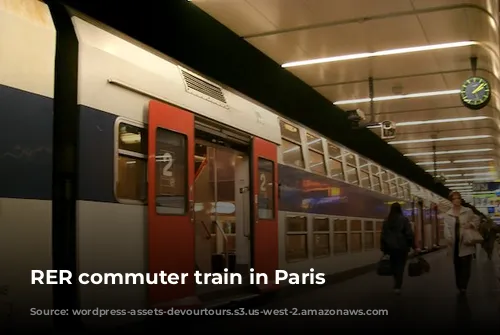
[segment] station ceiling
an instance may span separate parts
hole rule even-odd
[[[451,169],[442,174],[473,174],[493,171],[497,162],[498,102],[497,89],[498,57],[498,5],[496,1],[402,0],[182,0],[127,2],[110,0],[99,2],[71,0],[61,1],[160,51],[192,68],[309,127],[421,185],[445,197],[450,189],[434,182],[428,171],[432,165],[415,165],[432,161],[432,146],[433,142],[396,143],[402,141],[448,138],[456,139],[435,141],[438,152],[465,150],[469,152],[440,153],[437,160],[452,163],[440,163],[438,168]],[[477,74],[489,80],[495,92],[489,106],[477,112],[462,107],[458,93],[428,97],[384,100],[373,104],[375,121],[390,120],[397,124],[397,138],[386,143],[374,130],[352,130],[345,116],[345,110],[360,108],[371,118],[368,103],[340,104],[341,101],[368,98],[368,77],[373,76],[375,98],[379,97],[460,89],[461,83],[472,74],[469,58],[477,55]],[[290,67],[282,66],[291,62],[446,43],[468,41],[481,42],[465,46],[416,52],[377,56]],[[480,162],[455,162],[482,158]],[[463,119],[447,123],[442,120],[458,118]],[[427,121],[419,124],[404,124],[404,122]],[[497,177],[490,174],[482,177],[493,180]],[[471,179],[470,175],[455,179]]]
[[[433,175],[433,151],[437,152],[437,172],[447,178],[447,183],[451,188],[467,189],[467,184],[473,181],[493,181],[497,179],[499,117],[498,75],[499,65],[498,1],[488,0],[313,0],[190,0],[192,4],[210,15],[314,89],[330,102],[345,110],[361,109],[373,121],[393,120],[397,128],[397,137],[386,142]],[[488,107],[475,111],[464,107],[457,92],[464,81],[473,75],[471,57],[477,57],[477,75],[488,80],[492,88],[493,95]],[[369,99],[369,77],[373,78],[374,103],[372,116]],[[380,131],[371,129],[380,136]],[[412,98],[403,95],[417,95]]]

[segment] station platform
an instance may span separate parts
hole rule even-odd
[[[406,332],[417,330],[472,329],[500,330],[500,288],[498,274],[495,270],[497,262],[488,260],[482,249],[473,263],[471,278],[466,298],[458,296],[454,281],[453,263],[445,249],[425,256],[431,266],[431,272],[419,277],[409,277],[406,272],[401,296],[395,295],[392,289],[392,277],[379,277],[373,272],[339,283],[312,290],[308,292],[285,298],[277,298],[258,308],[261,312],[260,316],[196,317],[179,317],[185,331],[212,330],[220,332],[282,330],[282,331],[327,329],[338,330],[342,329],[347,330],[399,329]],[[290,316],[291,312],[295,307],[299,312],[305,310],[341,310],[345,313],[362,310],[366,313],[370,310],[383,315],[371,316],[320,315],[298,316]],[[288,309],[289,316],[264,316],[262,311],[271,309]],[[170,323],[172,319],[163,321]]]

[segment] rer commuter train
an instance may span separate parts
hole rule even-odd
[[[30,271],[65,268],[79,273],[222,272],[224,268],[244,274],[251,269],[272,276],[277,268],[296,273],[315,271],[332,274],[377,262],[379,256],[378,245],[381,224],[390,203],[400,200],[411,217],[423,247],[439,243],[438,213],[450,206],[448,201],[308,129],[285,118],[254,101],[121,34],[70,9],[33,0],[0,0],[0,110],[3,130],[0,134],[0,282],[17,317],[22,317],[25,308],[53,306],[53,289],[64,295],[78,294],[78,308],[125,308],[197,304],[215,289],[224,290],[229,287],[197,286],[192,278],[184,285],[78,285],[78,291],[47,285],[30,285]],[[272,281],[259,290],[277,289]]]

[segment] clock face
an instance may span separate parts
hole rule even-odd
[[[461,87],[460,94],[461,99],[463,104],[468,108],[476,110],[485,107],[489,103],[491,96],[491,92],[489,83],[484,79],[480,77],[471,77],[464,82]]]

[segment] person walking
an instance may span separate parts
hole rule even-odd
[[[462,199],[461,194],[457,191],[452,191],[449,195],[449,199],[452,203],[452,208],[445,213],[444,222],[444,236],[447,242],[449,255],[453,255],[454,268],[455,272],[455,279],[457,288],[463,296],[466,292],[471,273],[471,263],[476,250],[476,245],[468,245],[463,242],[463,233],[465,229],[473,229],[477,230],[479,226],[479,219],[470,208],[462,206]]]
[[[402,287],[404,272],[410,249],[413,247],[414,239],[414,235],[409,220],[403,215],[400,203],[395,202],[391,205],[390,212],[387,218],[383,223],[380,245],[381,245],[381,250],[385,255],[389,255],[394,281],[394,292],[399,295]]]

